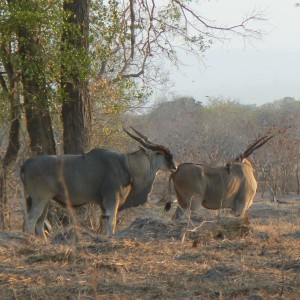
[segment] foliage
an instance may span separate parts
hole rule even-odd
[[[50,2],[46,0],[40,1],[7,1],[1,0],[1,29],[0,33],[2,46],[9,52],[17,74],[21,68],[26,71],[25,75],[28,80],[33,80],[38,84],[46,87],[48,96],[44,105],[49,105],[58,96],[55,92],[55,85],[60,75],[60,66],[59,61],[60,55],[60,47],[58,43],[61,32],[62,22],[62,18],[61,1]],[[32,43],[35,47],[36,51],[29,53],[21,57],[19,53],[20,48],[27,43]],[[3,50],[0,57],[3,61]],[[26,36],[31,36],[33,39],[26,38]],[[37,98],[36,101],[41,100]]]

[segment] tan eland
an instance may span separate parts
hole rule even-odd
[[[223,208],[231,208],[235,216],[243,216],[251,205],[257,189],[257,182],[254,176],[254,170],[250,162],[247,158],[257,149],[266,143],[273,136],[264,136],[251,145],[240,155],[233,161],[223,166],[209,166],[201,164],[187,163],[180,164],[175,172],[170,175],[169,182],[169,193],[171,181],[173,181],[174,187],[179,207],[178,206],[173,218],[177,219],[182,216],[184,210],[190,209],[193,212],[199,210],[201,205],[208,209],[216,210]],[[171,207],[171,200],[164,207],[167,212]]]

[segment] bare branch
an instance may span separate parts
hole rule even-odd
[[[193,1],[170,0],[163,3],[153,0],[123,0],[119,6],[120,18],[120,31],[115,33],[115,37],[111,40],[107,46],[110,52],[107,61],[102,60],[98,74],[102,76],[106,75],[108,82],[117,82],[123,79],[134,78],[139,78],[148,82],[155,83],[160,83],[157,79],[162,77],[156,72],[162,72],[163,69],[157,65],[156,57],[165,57],[173,63],[177,65],[182,62],[179,61],[178,54],[179,49],[198,55],[206,50],[209,46],[212,40],[224,40],[226,36],[220,38],[220,32],[229,33],[237,35],[243,38],[254,37],[260,36],[260,32],[250,27],[253,21],[263,20],[260,15],[254,13],[237,25],[225,26],[216,25],[194,10],[191,5]]]
[[[224,31],[229,31],[235,33],[242,34],[240,35],[245,35],[247,32],[253,35],[254,34],[259,34],[259,32],[251,29],[247,28],[247,24],[251,21],[264,20],[260,15],[253,15],[245,19],[239,24],[231,26],[215,26],[210,24],[201,16],[196,13],[189,7],[180,1],[178,0],[172,0],[179,5],[185,18],[186,22],[187,22],[191,25],[192,25],[189,20],[189,17],[187,17],[185,11],[187,12],[199,22],[209,29]],[[241,29],[244,31],[241,33],[236,30]],[[197,27],[193,26],[194,29],[197,29]]]
[[[134,6],[133,4],[134,0],[130,0],[130,15],[131,21],[130,25],[131,37],[131,57],[133,60],[134,54],[135,37],[135,32],[134,27],[135,17]]]

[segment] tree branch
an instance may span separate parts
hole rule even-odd
[[[243,34],[236,31],[236,30],[240,28],[244,30],[242,31],[249,32],[252,34],[259,34],[259,32],[257,31],[246,28],[247,23],[248,23],[253,20],[264,20],[263,18],[258,15],[254,15],[243,20],[240,24],[226,27],[216,26],[209,24],[207,23],[209,22],[204,21],[204,18],[195,13],[192,9],[178,0],[173,0],[175,3],[179,5],[187,22],[191,24],[188,20],[188,18],[184,12],[185,11],[187,11],[193,17],[207,28],[210,29],[224,31],[229,31],[237,33],[243,35]],[[195,25],[193,27],[196,29]]]
[[[134,55],[135,38],[135,31],[134,27],[135,17],[134,6],[133,4],[134,0],[130,0],[130,16],[131,24],[130,22],[131,39],[131,59],[133,59]]]
[[[2,74],[4,74],[4,72],[1,72],[0,75],[0,84],[4,91],[7,92],[8,92],[8,89],[4,78]]]

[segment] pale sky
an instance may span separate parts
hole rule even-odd
[[[296,0],[212,0],[210,1],[199,1],[198,11],[208,19],[215,20],[216,24],[231,25],[240,22],[243,17],[251,15],[252,11],[262,11],[267,20],[254,23],[252,28],[259,29],[265,33],[260,40],[246,40],[246,42],[241,39],[232,37],[229,41],[222,43],[217,42],[205,52],[202,62],[190,55],[182,54],[181,59],[185,64],[179,71],[172,67],[169,68],[170,78],[174,85],[171,90],[175,95],[184,96],[192,96],[197,100],[205,103],[205,96],[236,100],[243,104],[262,104],[289,96],[300,100],[300,7],[296,7]]]

